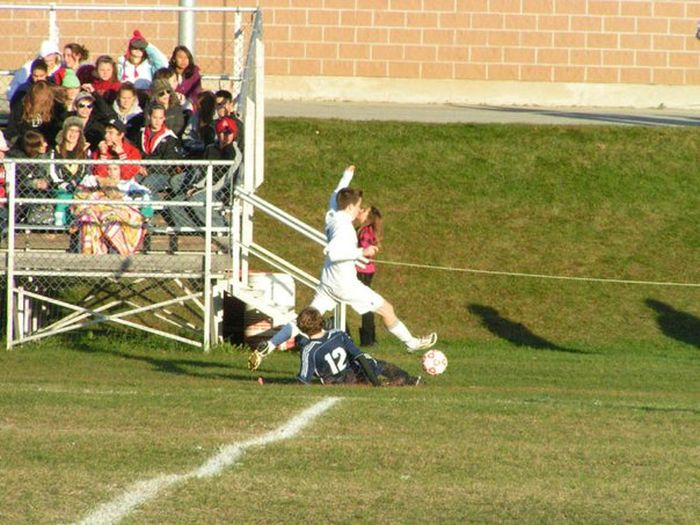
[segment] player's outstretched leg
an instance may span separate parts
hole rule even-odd
[[[419,337],[414,337],[403,323],[397,317],[391,304],[385,300],[383,304],[376,311],[382,318],[389,332],[403,342],[406,346],[408,352],[412,353],[417,351],[429,349],[437,343],[437,334],[434,332],[428,335]]]
[[[260,365],[265,357],[272,353],[277,347],[289,339],[295,336],[298,332],[295,320],[286,325],[269,340],[261,342],[251,353],[248,360],[248,368],[252,371],[256,370]]]

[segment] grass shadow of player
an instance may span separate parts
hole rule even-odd
[[[583,351],[562,347],[543,338],[535,334],[522,324],[503,317],[499,313],[495,308],[478,304],[469,304],[468,309],[471,313],[479,316],[484,327],[493,334],[519,347],[528,347],[537,349],[571,353],[587,353]]]
[[[660,329],[664,335],[684,343],[700,348],[700,318],[685,312],[678,310],[663,302],[651,298],[645,299],[645,304],[657,313],[657,322]]]

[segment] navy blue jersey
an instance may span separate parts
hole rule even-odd
[[[304,337],[299,337],[296,342],[302,349],[300,356],[300,369],[297,379],[304,383],[309,384],[314,376],[318,377],[322,383],[328,383],[341,382],[347,373],[352,370],[354,360],[363,353],[356,346],[345,332],[338,330],[331,330],[324,333],[322,337],[311,339]]]

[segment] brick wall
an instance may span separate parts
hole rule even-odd
[[[259,3],[265,14],[266,70],[272,76],[351,77],[428,80],[525,81],[565,83],[658,84],[681,86],[700,86],[700,41],[694,37],[700,16],[700,1],[602,0],[258,0],[199,0],[198,6],[254,6]],[[140,12],[97,15],[76,13],[69,16],[61,14],[61,41],[78,40],[99,52],[121,55],[129,32],[137,26],[167,53],[174,45],[177,33],[177,15]],[[6,45],[0,55],[0,67],[14,67],[27,58],[45,35],[46,13],[14,11],[14,19],[4,25]],[[210,69],[225,68],[231,58],[229,37],[221,14],[198,14],[197,60]],[[178,5],[176,0],[130,0],[129,5]],[[120,0],[110,0],[102,3],[115,4]]]

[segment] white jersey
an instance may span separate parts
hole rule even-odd
[[[362,256],[362,248],[358,247],[356,231],[352,223],[353,219],[347,212],[337,209],[336,197],[338,192],[349,185],[354,175],[354,170],[346,170],[331,196],[328,210],[325,217],[325,231],[328,244],[325,250],[324,266],[321,275],[322,286],[328,287],[337,295],[343,295],[343,291],[354,285],[357,281],[355,262]]]

